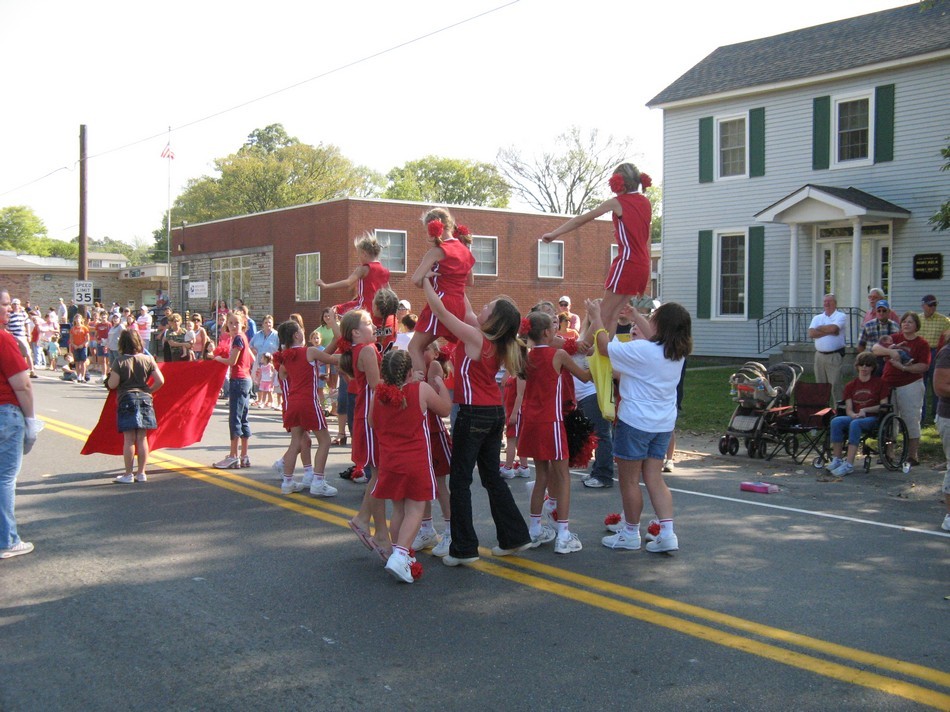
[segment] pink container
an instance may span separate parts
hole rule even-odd
[[[777,485],[765,482],[753,482],[747,481],[740,484],[740,490],[761,493],[776,493],[780,491],[779,485]]]

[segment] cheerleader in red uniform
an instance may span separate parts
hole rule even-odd
[[[435,498],[438,487],[433,466],[429,425],[431,415],[440,418],[448,415],[451,409],[448,392],[440,377],[436,377],[434,387],[424,382],[407,382],[411,371],[411,359],[406,351],[392,350],[382,359],[381,378],[371,405],[370,420],[385,456],[381,458],[372,492],[373,497],[381,501],[388,499],[393,501],[391,532],[393,540],[392,554],[388,558],[385,568],[397,580],[410,583],[421,574],[421,566],[410,557],[410,548],[420,526],[426,504]]]
[[[530,470],[526,464],[516,461],[518,442],[518,416],[522,404],[525,382],[512,373],[505,378],[503,387],[506,424],[506,462],[500,465],[501,476],[506,479],[512,479],[516,477],[530,477]]]
[[[352,459],[356,467],[364,472],[371,471],[371,476],[359,511],[349,522],[350,527],[366,547],[376,552],[385,563],[390,555],[389,534],[385,516],[385,501],[372,498],[371,493],[376,484],[377,444],[375,433],[367,421],[373,398],[373,392],[379,381],[379,353],[376,348],[375,328],[370,314],[362,310],[353,310],[344,315],[338,326],[333,324],[334,334],[339,329],[337,350],[340,354],[339,369],[353,380],[355,391],[352,433]],[[369,534],[371,519],[375,527],[374,537]]]
[[[632,163],[623,163],[616,168],[609,181],[610,189],[618,195],[603,202],[600,206],[573,218],[555,230],[544,234],[541,239],[547,243],[611,211],[615,230],[615,237],[619,248],[617,256],[611,264],[605,284],[605,292],[601,306],[604,323],[612,337],[621,308],[633,296],[639,297],[644,293],[649,282],[651,269],[650,241],[651,205],[647,197],[637,192],[638,188],[645,192],[652,184],[651,176],[640,172]]]
[[[432,247],[426,253],[411,280],[418,287],[423,288],[423,282],[430,273],[434,290],[446,309],[459,320],[473,324],[476,320],[465,294],[465,287],[474,283],[472,272],[475,260],[470,248],[472,239],[470,231],[463,225],[457,226],[451,214],[445,208],[436,208],[427,212],[423,218]],[[425,348],[439,336],[454,341],[456,337],[427,304],[419,316],[414,333],[408,346],[414,369],[421,379],[425,375],[424,354]]]
[[[368,232],[354,241],[354,245],[357,249],[358,266],[354,270],[346,279],[326,284],[321,278],[316,280],[318,286],[328,289],[356,286],[355,299],[336,306],[337,313],[342,315],[354,309],[370,309],[376,294],[380,289],[389,286],[390,271],[377,260],[382,249],[375,236]]]
[[[568,442],[563,420],[563,372],[569,372],[583,382],[590,381],[590,372],[576,364],[566,350],[552,348],[551,343],[556,333],[556,326],[550,316],[541,312],[531,312],[524,321],[523,328],[527,335],[529,346],[528,358],[522,376],[526,382],[518,424],[518,453],[521,458],[531,457],[535,460],[536,480],[531,497],[531,522],[529,530],[533,541],[540,543],[551,538],[549,531],[544,531],[541,522],[545,489],[549,490],[557,505],[555,553],[566,554],[581,550],[582,546],[577,536],[569,531],[570,482]]]
[[[280,465],[283,479],[281,489],[283,494],[291,494],[308,488],[312,496],[331,497],[337,495],[337,490],[326,482],[324,472],[330,445],[330,438],[325,417],[319,401],[318,376],[318,362],[330,364],[338,362],[340,357],[314,347],[306,347],[304,343],[304,332],[296,321],[288,321],[279,325],[277,330],[280,348],[274,355],[274,361],[279,369],[279,376],[285,395],[282,415],[284,428],[291,433],[291,443],[283,458],[275,463],[275,468]],[[292,477],[298,454],[304,467],[304,475],[301,482],[296,482]],[[314,431],[318,444],[316,461],[311,465],[311,439],[308,431]]]

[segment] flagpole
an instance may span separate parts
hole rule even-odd
[[[171,270],[170,251],[170,236],[172,215],[171,214],[171,154],[170,150],[166,158],[167,164],[167,229],[166,236],[167,258],[168,280],[166,300],[170,301],[171,297],[171,278],[172,274]],[[168,146],[170,147],[171,128],[169,125],[168,130]]]

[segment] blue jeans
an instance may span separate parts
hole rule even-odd
[[[597,399],[598,394],[594,393],[578,401],[578,406],[586,417],[591,420],[594,426],[594,432],[598,439],[595,455],[590,475],[608,486],[612,486],[614,470],[611,427],[610,423],[603,418]]]
[[[516,548],[530,541],[527,525],[516,504],[507,484],[500,474],[499,464],[502,437],[505,429],[505,415],[503,406],[479,406],[461,405],[452,431],[453,443],[449,483],[451,511],[451,536],[450,555],[459,558],[477,557],[479,544],[473,521],[471,495],[474,468],[477,464],[481,482],[488,495],[491,514],[495,524],[498,543],[504,549]]]
[[[249,438],[251,434],[248,421],[248,413],[251,385],[251,378],[231,379],[229,383],[229,426],[231,439],[242,438]]]
[[[844,442],[846,433],[849,445],[858,446],[862,433],[871,432],[878,426],[879,420],[878,416],[870,416],[862,418],[853,419],[849,416],[845,415],[833,418],[830,425],[831,431],[831,443],[835,444]]]
[[[15,492],[16,480],[22,463],[25,422],[20,407],[10,404],[2,404],[0,408],[0,549],[10,548],[21,542],[17,530],[15,516]]]

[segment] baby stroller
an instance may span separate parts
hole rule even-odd
[[[719,440],[719,450],[721,454],[737,455],[742,438],[749,457],[766,457],[770,446],[783,441],[779,430],[778,419],[791,410],[790,401],[798,380],[803,372],[802,365],[789,362],[779,363],[767,368],[759,362],[749,361],[730,377],[730,395],[737,404],[725,433]]]

